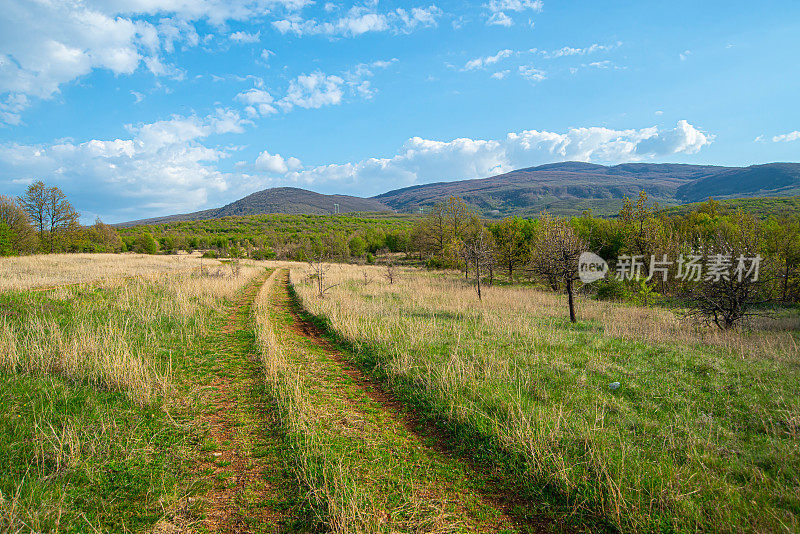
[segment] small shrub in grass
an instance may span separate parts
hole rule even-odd
[[[371,253],[367,253],[366,256],[366,263],[371,265],[375,263],[375,258],[373,254]]]
[[[615,277],[610,277],[598,281],[593,284],[595,289],[595,297],[600,300],[608,300],[615,301],[624,300],[626,293],[626,289],[623,283]]]
[[[202,256],[204,258],[216,259],[218,256],[217,252],[212,250],[210,250],[205,252]]]

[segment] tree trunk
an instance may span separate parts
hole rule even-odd
[[[513,261],[510,260],[508,264],[508,270],[509,278],[509,282],[513,284]]]
[[[575,312],[574,303],[572,283],[572,279],[567,279],[566,284],[568,299],[570,317],[570,321],[574,323],[576,322],[576,316]]]
[[[481,299],[482,301],[481,289],[481,285],[479,265],[479,260],[476,255],[475,264],[475,271],[476,283],[477,293],[480,301]]]
[[[492,287],[493,285],[493,265],[491,262],[489,265],[489,286]]]
[[[788,254],[785,263],[785,268],[783,284],[782,293],[782,303],[786,303],[787,299],[788,288],[789,270],[789,265]]]

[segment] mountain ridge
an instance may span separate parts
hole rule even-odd
[[[221,207],[196,212],[144,219],[118,224],[125,226],[208,219],[233,216],[280,213],[325,215],[334,213],[334,204],[339,204],[340,213],[367,212],[388,212],[415,213],[451,195],[461,197],[484,216],[493,217],[511,215],[532,216],[545,210],[561,215],[576,215],[589,208],[599,216],[617,213],[625,196],[634,197],[642,190],[664,207],[702,201],[710,197],[719,199],[764,196],[787,196],[800,193],[800,163],[780,162],[742,167],[663,163],[627,163],[609,166],[573,161],[552,163],[515,170],[494,176],[414,185],[366,198],[348,195],[327,195],[292,187],[271,188],[259,191]]]

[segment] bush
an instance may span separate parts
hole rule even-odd
[[[139,235],[136,240],[134,244],[134,251],[138,253],[149,254],[156,254],[158,248],[157,243],[151,233],[146,232]]]
[[[369,264],[373,264],[375,263],[375,259],[373,254],[371,253],[367,253],[366,256],[366,263]]]
[[[426,261],[425,265],[428,270],[437,269],[438,269],[442,268],[444,264],[443,263],[439,258],[434,257],[431,257]]]
[[[204,258],[216,259],[218,256],[217,252],[212,250],[208,250],[201,256]]]
[[[627,292],[623,283],[613,276],[600,280],[594,284],[595,292],[595,297],[600,300],[624,300]]]

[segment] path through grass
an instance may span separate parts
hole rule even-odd
[[[287,272],[283,271],[267,295],[269,307],[256,313],[269,313],[269,323],[261,328],[272,328],[275,335],[264,353],[272,392],[279,400],[284,428],[290,438],[296,474],[308,489],[310,501],[319,519],[334,532],[523,532],[553,530],[527,515],[525,503],[516,501],[491,473],[481,472],[451,453],[447,443],[395,400],[366,379],[345,361],[341,352],[327,341],[302,313],[288,291]]]

